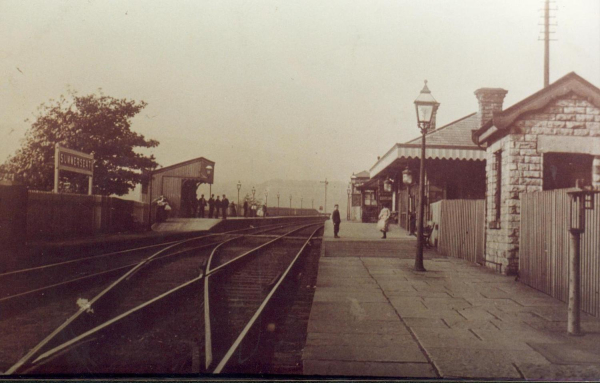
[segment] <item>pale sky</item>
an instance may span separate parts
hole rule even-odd
[[[84,95],[101,88],[109,96],[147,101],[150,105],[134,120],[133,129],[162,143],[152,151],[163,166],[201,156],[216,161],[216,183],[261,182],[272,179],[348,181],[352,172],[370,168],[395,142],[403,142],[418,136],[413,102],[427,78],[433,95],[441,104],[438,114],[438,127],[476,111],[477,102],[473,92],[480,87],[502,87],[509,91],[504,104],[506,108],[543,87],[543,43],[539,40],[543,0],[433,0],[347,1],[318,0],[104,1],[0,0],[0,161],[16,150],[29,125],[24,122],[41,103],[73,89]],[[600,87],[600,0],[556,0],[556,41],[551,44],[551,82],[573,71]]]

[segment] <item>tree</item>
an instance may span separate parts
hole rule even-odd
[[[95,154],[93,190],[94,194],[109,195],[124,195],[140,183],[143,171],[154,169],[158,165],[153,155],[148,156],[135,152],[134,148],[145,148],[156,147],[159,143],[131,130],[131,119],[147,105],[144,101],[139,102],[106,96],[100,90],[98,94],[80,96],[71,91],[67,97],[61,96],[59,100],[50,100],[49,105],[41,104],[35,116],[35,119],[22,142],[21,148],[2,165],[2,171],[13,173],[32,189],[43,190],[53,190],[54,149],[56,142],[67,148]],[[86,177],[75,173],[68,173],[70,187],[80,192],[87,188]]]

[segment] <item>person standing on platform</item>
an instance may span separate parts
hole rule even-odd
[[[267,204],[263,205],[263,209],[264,217],[267,217],[268,213],[267,212],[267,205],[265,205]]]
[[[246,219],[249,215],[249,209],[248,202],[246,201],[244,201],[243,208],[243,215]]]
[[[227,218],[227,211],[229,207],[229,201],[226,196],[227,195],[223,194],[223,199],[221,200],[222,214],[222,218],[225,219]]]
[[[377,227],[383,234],[382,239],[386,239],[388,235],[386,235],[389,230],[389,219],[391,215],[391,214],[390,210],[386,207],[384,206],[381,211],[378,218],[379,218],[378,225],[377,223]]]
[[[207,203],[204,197],[204,195],[203,193],[198,201],[198,203],[199,215],[198,213],[199,218],[204,218],[205,208]]]
[[[209,214],[208,218],[213,218],[213,216],[215,205],[214,194],[212,194],[208,202],[209,210]]]
[[[214,218],[219,218],[219,212],[221,208],[221,201],[219,196],[218,195],[216,199],[214,202]]]
[[[230,205],[231,210],[231,214],[233,217],[237,217],[237,211],[235,203],[232,201]]]
[[[334,238],[340,238],[338,235],[340,227],[341,220],[339,210],[339,205],[335,204],[337,205],[334,205],[334,209],[331,215],[332,223],[333,221],[334,233]]]

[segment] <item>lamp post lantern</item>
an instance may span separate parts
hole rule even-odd
[[[210,181],[210,177],[212,173],[213,167],[211,165],[207,165],[209,166],[206,166],[207,179],[208,177]],[[209,185],[209,195],[212,194],[212,181]]]
[[[237,186],[238,196],[237,200],[238,204],[238,210],[239,208],[239,198],[241,187],[242,186],[241,181],[238,181]]]
[[[417,249],[415,259],[415,271],[426,271],[423,262],[423,229],[425,194],[424,182],[426,146],[426,135],[431,126],[431,122],[435,119],[436,114],[440,104],[435,100],[427,86],[427,80],[425,80],[425,84],[418,97],[414,102],[416,110],[418,126],[422,135],[421,146],[419,181],[419,203],[417,221]]]

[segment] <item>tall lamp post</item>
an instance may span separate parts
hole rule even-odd
[[[253,203],[254,201],[256,191],[254,187],[253,187],[251,191],[253,196]]]
[[[427,86],[427,80],[425,80],[425,84],[418,97],[414,102],[417,116],[418,126],[422,135],[419,180],[419,198],[417,236],[417,249],[415,259],[415,271],[426,271],[423,262],[423,229],[425,194],[424,182],[426,146],[426,137],[432,121],[435,117],[440,104],[435,100]]]
[[[281,193],[277,192],[277,198],[278,202],[277,207],[277,215],[279,216],[280,199],[280,194]]]
[[[303,197],[301,197],[301,211],[303,208]]]
[[[290,199],[290,210],[292,207],[292,197],[291,193],[289,197]]]
[[[239,208],[239,198],[241,187],[242,186],[241,181],[238,181],[237,185],[238,197],[237,199],[238,203],[238,210]]]
[[[265,206],[268,207],[268,191],[265,191]]]
[[[349,184],[347,190],[348,197],[347,210],[347,220],[350,221],[351,197],[352,190],[351,188],[351,184]]]

